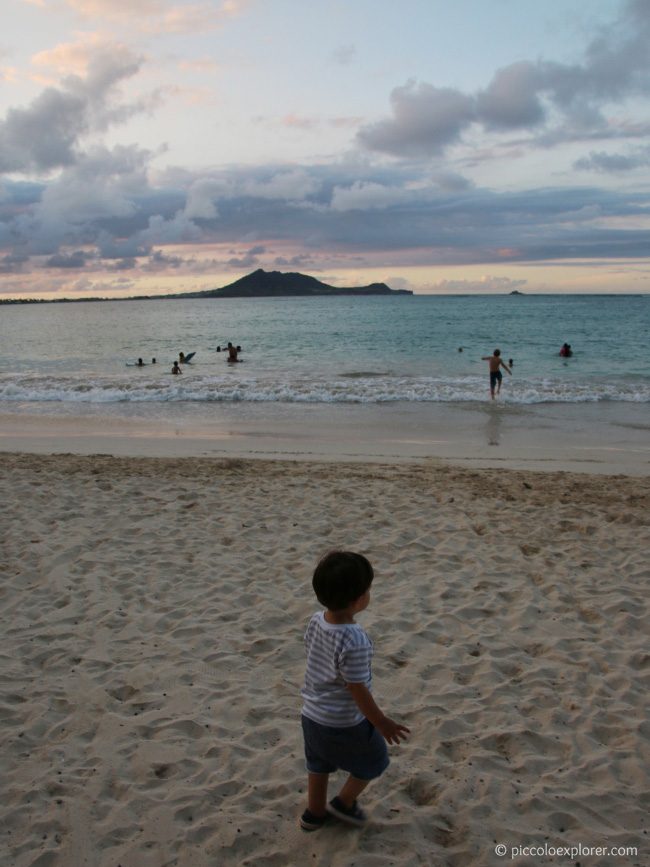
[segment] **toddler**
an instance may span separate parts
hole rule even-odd
[[[308,781],[308,804],[299,822],[305,831],[318,830],[331,815],[351,825],[363,826],[368,818],[356,800],[371,780],[380,776],[389,764],[386,743],[397,744],[409,734],[409,729],[384,715],[373,699],[370,689],[373,645],[363,628],[355,623],[355,615],[368,608],[374,572],[368,560],[361,554],[336,550],[323,558],[316,567],[312,584],[318,600],[325,608],[312,616],[305,635],[307,662],[303,696],[302,721]],[[339,769],[347,771],[349,775],[338,795],[327,804],[328,775]]]

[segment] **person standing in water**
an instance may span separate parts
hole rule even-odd
[[[495,388],[497,396],[500,392],[502,380],[502,376],[500,368],[502,367],[511,375],[511,371],[501,358],[500,349],[495,349],[493,355],[482,357],[482,360],[488,361],[489,365],[490,387],[491,399],[495,400]]]

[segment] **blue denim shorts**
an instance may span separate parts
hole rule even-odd
[[[372,780],[381,775],[390,764],[385,739],[367,719],[352,727],[338,728],[322,725],[302,715],[302,720],[306,765],[308,772],[328,774],[338,770],[344,770],[361,780]]]

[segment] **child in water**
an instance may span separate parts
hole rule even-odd
[[[502,378],[500,367],[503,367],[511,376],[511,370],[500,357],[500,349],[495,349],[492,356],[481,357],[489,363],[490,387],[491,399],[495,400],[495,387],[497,396],[500,393]]]

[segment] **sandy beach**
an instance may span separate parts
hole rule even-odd
[[[650,479],[641,477],[468,468],[412,462],[400,464],[16,454],[0,454],[4,529],[1,662],[3,863],[12,867],[202,867],[206,865],[440,865],[536,864],[642,865],[648,863],[649,752],[647,606]],[[375,642],[374,690],[379,703],[413,730],[408,743],[390,749],[393,764],[363,800],[373,820],[361,833],[338,824],[307,835],[296,824],[304,805],[305,778],[299,722],[304,624],[316,607],[309,581],[319,555],[340,546],[363,551],[377,568],[371,607],[359,617]],[[553,855],[552,848],[607,847],[611,854]],[[612,847],[636,847],[636,854],[612,855]],[[547,847],[533,855],[510,847]]]

